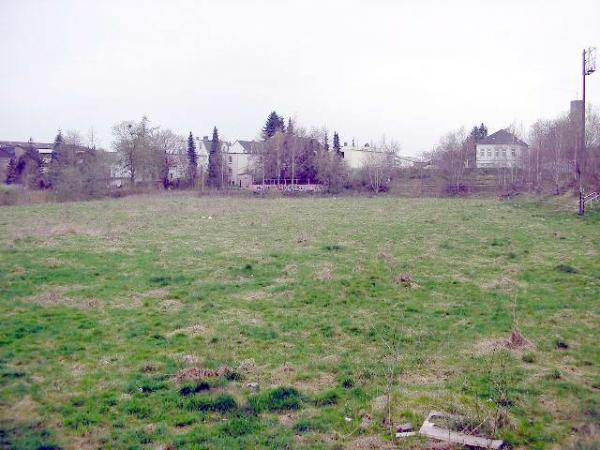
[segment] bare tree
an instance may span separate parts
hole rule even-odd
[[[468,144],[464,127],[442,137],[439,144],[433,152],[432,157],[433,161],[437,165],[448,184],[448,188],[453,192],[458,193],[463,189],[464,176],[466,163],[468,155]]]
[[[131,121],[125,121],[118,124],[113,127],[113,137],[114,135],[113,147],[119,156],[119,162],[128,175],[132,185],[139,181],[152,181],[159,178],[160,168],[156,164],[156,155],[152,146],[152,135],[157,129],[149,127],[149,121],[145,116],[139,122]]]
[[[181,179],[184,175],[183,168],[186,167],[185,143],[185,139],[168,129],[157,129],[151,136],[152,153],[155,157],[155,163],[158,168],[161,181],[164,188],[168,188],[171,184],[171,176],[176,179]]]

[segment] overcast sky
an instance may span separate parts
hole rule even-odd
[[[152,123],[186,134],[208,135],[215,124],[227,139],[255,139],[270,110],[295,118],[302,126],[325,126],[340,133],[342,141],[377,141],[384,135],[401,143],[403,154],[416,154],[431,148],[445,132],[463,126],[470,128],[476,123],[485,122],[491,131],[515,123],[526,129],[536,118],[550,118],[568,110],[570,100],[581,95],[581,48],[591,45],[600,47],[600,0],[500,0],[496,1],[374,0],[172,1],[0,0],[0,140],[25,140],[52,141],[58,128],[79,130],[85,135],[92,126],[102,146],[111,146],[111,126],[118,122],[147,115]],[[600,72],[588,77],[588,101],[600,107]]]

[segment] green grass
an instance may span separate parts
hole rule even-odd
[[[498,436],[523,449],[584,448],[598,436],[589,435],[600,414],[599,373],[600,215],[595,212],[584,218],[536,202],[502,203],[489,199],[313,198],[273,199],[203,198],[174,194],[88,202],[0,208],[0,448],[183,448],[358,448],[368,438],[382,447],[390,438],[384,424],[387,375],[392,368],[391,412],[394,423],[412,421],[417,427],[431,409],[463,414],[467,423],[494,422]],[[216,372],[203,380],[175,381],[177,373],[190,365]],[[499,344],[517,327],[533,345],[511,350]],[[402,448],[426,448],[426,442],[415,438],[397,443]],[[581,440],[571,438],[575,427]],[[258,393],[248,383],[259,383]]]

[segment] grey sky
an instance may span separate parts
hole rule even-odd
[[[153,123],[184,133],[209,134],[214,124],[229,139],[255,137],[272,108],[285,116],[292,115],[304,126],[325,126],[340,133],[342,141],[376,141],[384,135],[400,142],[403,154],[414,154],[430,149],[444,132],[484,121],[492,131],[516,122],[525,128],[536,118],[550,118],[568,109],[569,101],[581,94],[580,59],[583,46],[600,46],[600,0],[492,1],[350,1],[165,1],[48,1],[0,0],[0,139],[52,141],[57,129],[77,129],[84,133],[93,126],[102,146],[110,146],[112,124],[146,114]],[[588,77],[588,100],[600,107],[600,72]]]

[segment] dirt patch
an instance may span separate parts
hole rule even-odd
[[[284,267],[283,272],[284,275],[292,275],[296,273],[297,271],[297,265],[295,264],[289,264]]]
[[[161,302],[159,307],[160,311],[165,312],[175,312],[180,310],[182,306],[182,304],[178,301],[170,299],[168,299]]]
[[[476,344],[475,348],[478,354],[486,354],[491,353],[497,350],[505,349],[518,351],[527,350],[534,350],[536,347],[534,343],[522,335],[519,330],[515,328],[509,337],[505,339],[492,339],[484,340]]]
[[[277,385],[290,384],[295,372],[295,367],[289,363],[285,363],[284,365],[272,371],[271,384]]]
[[[28,394],[26,396],[13,404],[12,404],[10,408],[2,408],[5,410],[0,412],[0,417],[1,421],[5,421],[26,422],[34,420],[39,417],[37,411],[38,405]]]
[[[395,448],[393,444],[384,440],[384,439],[378,436],[363,436],[365,437],[360,437],[349,442],[345,448],[352,450],[391,450]]]
[[[406,273],[402,273],[394,277],[394,283],[408,288],[418,288],[419,286],[414,280],[411,274],[407,272]]]
[[[279,423],[285,427],[290,428],[294,426],[294,425],[297,421],[298,417],[298,413],[296,412],[289,412],[287,413],[278,415],[278,419]]]
[[[209,337],[214,335],[214,331],[213,329],[200,324],[196,324],[191,326],[183,328],[177,329],[173,331],[166,334],[167,337],[172,337],[179,334],[186,335],[190,337]]]
[[[96,299],[79,299],[68,296],[65,294],[70,289],[66,287],[53,287],[48,289],[44,289],[44,292],[40,294],[24,298],[24,301],[44,306],[68,306],[80,308],[91,309],[98,307],[101,303]]]
[[[246,292],[240,295],[240,297],[244,300],[253,301],[265,299],[267,296],[267,294],[265,290],[258,290],[254,291]]]
[[[516,288],[524,286],[523,284],[511,277],[506,276],[502,276],[496,279],[489,280],[481,284],[481,288],[485,290],[492,290],[509,291]]]
[[[257,367],[256,363],[254,359],[247,359],[242,361],[241,361],[238,366],[238,370],[243,373],[246,374],[255,374],[257,371]]]
[[[372,407],[374,411],[378,412],[382,412],[386,410],[387,409],[388,399],[387,395],[381,395],[383,396],[376,397],[372,402]]]
[[[533,343],[522,335],[519,329],[515,328],[511,334],[511,336],[506,340],[505,344],[507,348],[514,349],[528,348],[530,349],[535,347]]]
[[[318,376],[307,380],[298,380],[293,383],[295,387],[304,392],[318,392],[335,387],[335,378],[333,375],[326,373],[322,373]]]
[[[187,365],[194,366],[200,363],[201,359],[197,356],[192,354],[184,354],[180,355],[177,355],[176,358],[179,361]]]
[[[96,237],[104,235],[100,230],[87,226],[76,224],[57,224],[53,225],[39,226],[34,228],[26,229],[21,229],[15,232],[12,237],[14,241],[29,239],[36,239],[41,240],[69,236],[73,236],[77,235],[81,236]]]
[[[46,258],[43,262],[44,266],[50,268],[57,268],[62,266],[63,264],[60,260],[54,257],[48,257],[50,258]]]
[[[331,267],[324,267],[318,272],[317,277],[320,281],[329,281],[334,279],[334,276],[333,271]]]
[[[168,298],[170,292],[168,288],[157,288],[155,289],[149,290],[139,294],[138,295],[140,298],[145,299],[149,298],[164,299]]]
[[[381,259],[391,266],[395,266],[397,262],[396,258],[394,256],[389,249],[383,248],[385,249],[380,250],[378,254],[378,258]]]
[[[150,299],[167,300],[170,294],[169,289],[165,288],[156,288],[141,293],[137,293],[130,299],[121,299],[115,306],[119,308],[126,309],[136,309],[144,306],[145,300]]]
[[[181,370],[177,372],[173,378],[174,382],[180,383],[190,381],[199,381],[208,378],[222,377],[234,373],[233,369],[228,366],[222,366],[215,370],[197,367],[189,367]]]

